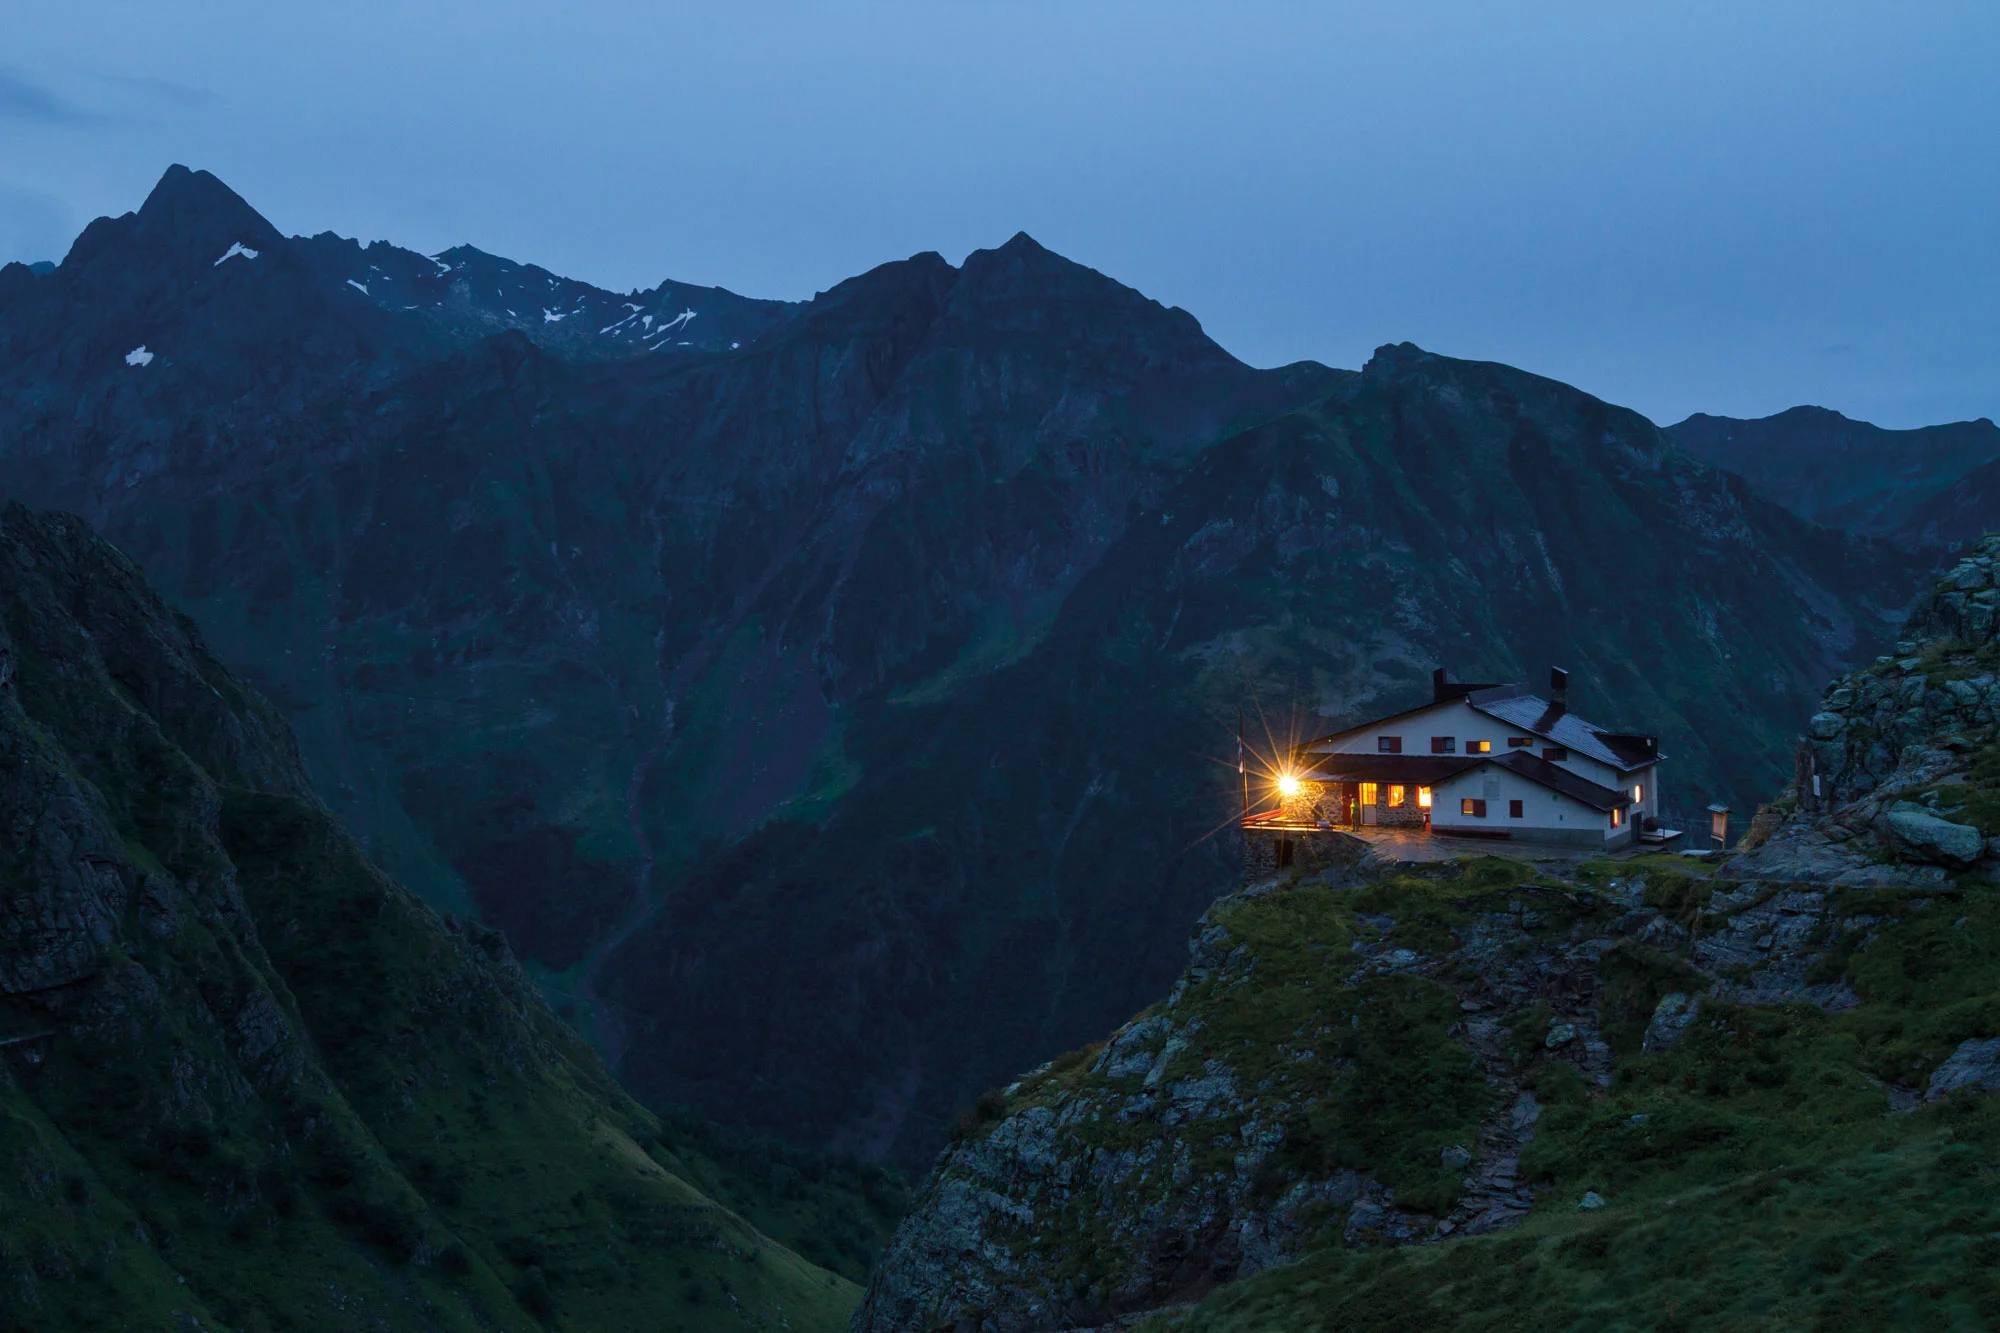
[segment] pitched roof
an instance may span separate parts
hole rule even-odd
[[[1528,780],[1600,811],[1626,808],[1633,804],[1629,794],[1600,786],[1557,764],[1518,751],[1502,756],[1489,756],[1489,761],[1506,768]]]
[[[1642,738],[1606,731],[1524,690],[1506,697],[1494,697],[1489,693],[1467,697],[1469,706],[1512,727],[1540,736],[1559,746],[1625,772],[1657,762],[1662,756],[1649,751]]]
[[[1515,729],[1542,737],[1551,743],[1624,772],[1654,764],[1664,757],[1650,738],[1606,731],[1535,694],[1523,683],[1475,688],[1462,695],[1440,699],[1331,733],[1300,745],[1296,753],[1302,756],[1314,753],[1314,748],[1439,708],[1462,703]]]
[[[1504,698],[1526,693],[1528,687],[1520,684],[1493,686],[1481,686],[1468,692],[1430,701],[1395,713],[1357,724],[1303,743],[1298,749],[1302,752],[1310,751],[1315,746],[1330,743],[1351,735],[1373,729],[1438,708],[1475,703],[1482,698]]]

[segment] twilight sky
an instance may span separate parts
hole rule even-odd
[[[1810,401],[1891,426],[2000,414],[2000,4],[1966,3],[1387,3],[1134,0],[662,3],[248,3],[243,0],[0,0],[0,260],[58,258],[90,217],[133,209],[170,161],[213,170],[287,232],[333,231],[433,251],[461,241],[616,289],[676,278],[763,296],[801,298],[882,261],[933,248],[953,261],[1019,231],[1194,314],[1233,353],[1265,366],[1305,357],[1357,367],[1378,343],[1408,339],[1443,353],[1512,362],[1672,422],[1695,410],[1754,416]]]

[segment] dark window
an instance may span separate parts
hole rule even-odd
[[[1280,839],[1277,848],[1277,867],[1281,869],[1290,867],[1293,863],[1293,842],[1289,839]]]
[[[1461,815],[1479,818],[1486,818],[1486,806],[1487,802],[1483,799],[1463,798],[1461,802]]]
[[[1518,799],[1509,800],[1509,817],[1517,819],[1524,817],[1523,801]]]
[[[1542,752],[1542,759],[1551,762],[1560,762],[1569,760],[1569,752],[1566,748],[1558,747],[1547,747]]]
[[[1431,740],[1431,753],[1436,754],[1447,754],[1455,752],[1455,738],[1447,736],[1442,737],[1434,736]]]
[[[1378,751],[1384,753],[1401,753],[1401,738],[1397,736],[1378,736]]]
[[[1528,747],[1533,744],[1533,739],[1526,737],[1509,737],[1507,743],[1510,748],[1517,748]]]

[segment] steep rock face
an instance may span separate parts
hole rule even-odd
[[[1888,430],[1818,407],[1798,407],[1764,419],[1744,420],[1696,414],[1666,430],[1672,441],[1695,455],[1744,476],[1759,491],[1803,517],[1847,531],[1919,545],[1941,545],[1973,539],[2000,521],[2000,471],[2000,428],[1987,419],[1906,430]]]
[[[823,821],[777,821],[708,864],[608,965],[604,985],[635,1021],[623,1075],[647,1096],[750,1108],[770,1130],[919,1159],[959,1107],[1028,1063],[1102,1033],[1174,980],[1183,933],[1236,863],[1226,826],[1238,800],[1230,736],[1246,700],[1276,734],[1360,721],[1419,702],[1439,661],[1476,680],[1532,679],[1551,662],[1570,667],[1577,711],[1598,721],[1662,734],[1668,806],[1684,810],[1720,796],[1746,808],[1784,778],[1794,731],[1830,670],[1883,635],[1909,588],[1908,558],[1808,526],[1668,445],[1644,419],[1532,374],[1387,347],[1341,392],[1206,449],[1081,579],[1030,653],[939,701],[920,691],[852,711],[842,746],[869,766]]]
[[[0,1194],[0,1283],[8,1328],[317,1326],[339,1329],[533,1328],[545,1317],[615,1328],[677,1309],[685,1324],[836,1324],[854,1290],[770,1243],[690,1185],[658,1122],[617,1089],[593,1054],[547,1011],[495,932],[439,917],[373,867],[312,795],[281,716],[217,662],[191,622],[167,609],[125,558],[71,518],[14,506],[0,514],[0,815],[17,849],[0,913]]]

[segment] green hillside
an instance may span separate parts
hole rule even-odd
[[[793,1254],[696,1185],[717,1167],[616,1087],[593,1052],[546,1008],[496,932],[437,914],[381,873],[310,792],[284,722],[213,659],[192,623],[167,611],[130,563],[73,519],[9,506],[0,523],[0,809],[15,845],[0,916],[0,1260],[5,1328],[432,1329],[820,1328],[843,1326],[857,1287]]]

